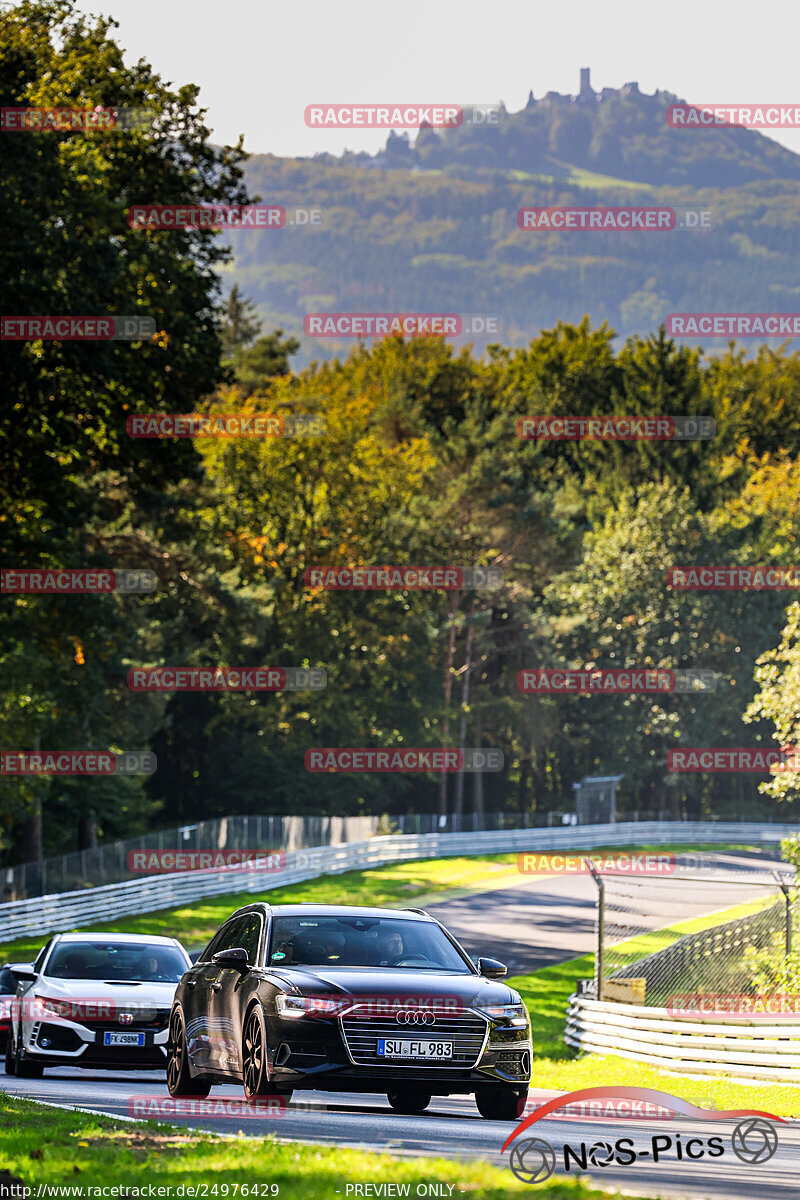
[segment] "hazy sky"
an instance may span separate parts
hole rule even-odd
[[[646,0],[483,0],[283,0],[82,0],[83,11],[111,15],[121,24],[117,36],[130,62],[145,56],[165,81],[198,83],[216,142],[232,142],[243,132],[248,151],[292,155],[377,149],[385,143],[387,131],[311,130],[304,125],[304,107],[315,102],[466,103],[490,104],[503,100],[511,112],[523,107],[530,88],[538,99],[547,91],[577,92],[580,67],[589,66],[595,90],[637,80],[642,91],[669,90],[691,102],[800,102],[800,73],[796,64],[800,13],[796,0],[670,0],[665,4]],[[800,129],[769,135],[800,153]]]

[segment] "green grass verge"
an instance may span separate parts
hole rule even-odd
[[[45,1107],[0,1093],[0,1184],[99,1186],[131,1188],[153,1185],[171,1187],[173,1197],[179,1185],[207,1185],[207,1196],[224,1196],[223,1185],[228,1185],[231,1199],[234,1185],[278,1185],[278,1200],[330,1200],[338,1193],[345,1197],[347,1184],[370,1182],[409,1183],[412,1197],[419,1183],[447,1182],[478,1200],[495,1200],[529,1193],[529,1186],[518,1181],[509,1170],[482,1162],[424,1158],[396,1159],[387,1154],[370,1153],[338,1147],[326,1147],[245,1136],[227,1138],[182,1131],[162,1123],[148,1122],[136,1125],[83,1113]],[[620,1194],[592,1188],[579,1181],[553,1179],[536,1191],[544,1200],[607,1200]],[[511,1127],[496,1125],[498,1150]]]

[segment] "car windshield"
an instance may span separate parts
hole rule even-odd
[[[47,976],[60,979],[82,979],[121,982],[160,982],[177,983],[187,968],[186,959],[177,947],[163,944],[103,941],[72,941],[60,944],[54,949],[46,970]]]
[[[324,916],[273,917],[269,964],[275,966],[402,967],[463,973],[470,973],[470,967],[437,925],[428,922],[368,916]]]

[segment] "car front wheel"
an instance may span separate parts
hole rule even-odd
[[[202,1077],[192,1078],[189,1071],[185,1029],[181,1010],[176,1008],[171,1013],[168,1039],[166,1073],[168,1090],[171,1096],[181,1097],[188,1096],[203,1098],[208,1096],[211,1086],[210,1081]]]
[[[524,1114],[527,1097],[527,1093],[520,1094],[511,1088],[493,1087],[477,1088],[475,1095],[476,1105],[482,1117],[493,1120],[512,1121],[520,1120]]]
[[[26,1059],[20,1043],[15,1038],[15,1043],[14,1074],[20,1078],[42,1078],[44,1066]]]
[[[280,1096],[287,1105],[292,1095],[292,1090],[279,1091],[269,1078],[267,1041],[265,1024],[262,1011],[257,1004],[249,1012],[245,1022],[242,1051],[242,1079],[245,1096],[248,1101],[260,1098],[267,1098]]]
[[[5,1055],[5,1073],[12,1076],[16,1074],[16,1062],[13,1029],[9,1029],[7,1040]]]
[[[387,1098],[390,1105],[396,1112],[409,1115],[423,1112],[428,1106],[432,1098],[432,1094],[421,1090],[417,1090],[409,1088],[387,1093]]]

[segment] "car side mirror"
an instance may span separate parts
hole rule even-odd
[[[488,958],[479,958],[477,964],[479,973],[483,976],[489,979],[499,979],[506,976],[508,969],[506,965],[494,959]]]
[[[33,982],[37,977],[37,973],[32,963],[9,963],[8,966],[18,982]]]
[[[220,967],[238,970],[242,974],[246,973],[250,968],[247,950],[241,947],[237,947],[220,951],[213,955],[212,962]]]

